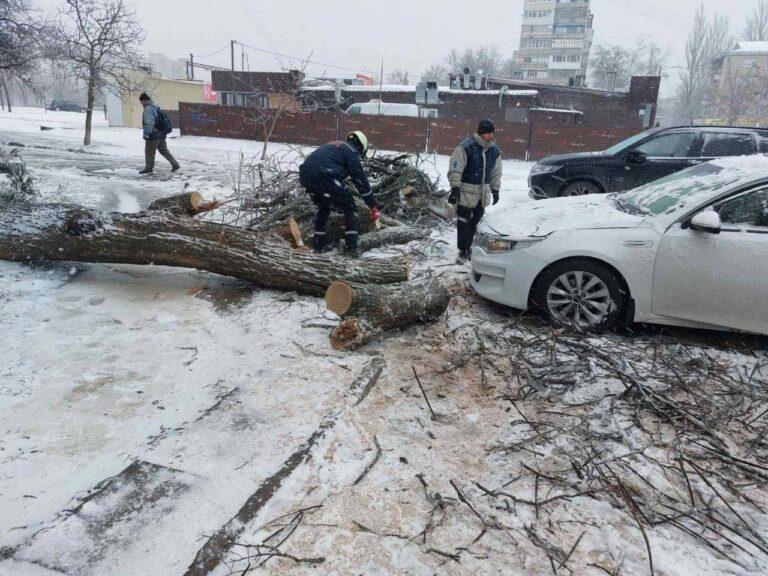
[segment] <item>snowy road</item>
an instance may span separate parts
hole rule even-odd
[[[548,438],[553,429],[588,430],[604,458],[633,450],[641,439],[617,408],[624,386],[615,376],[595,376],[595,358],[570,358],[558,368],[572,383],[553,400],[546,385],[512,402],[527,375],[519,372],[518,358],[532,351],[539,363],[556,356],[559,334],[538,322],[489,307],[467,289],[466,270],[452,265],[455,254],[450,229],[429,259],[418,266],[446,279],[455,295],[449,314],[433,326],[410,330],[356,354],[341,354],[330,350],[324,307],[318,299],[260,290],[228,278],[189,270],[117,265],[27,266],[0,261],[0,576],[223,576],[245,565],[237,557],[286,538],[281,550],[291,558],[259,558],[250,574],[306,575],[493,574],[515,576],[551,574],[558,558],[558,573],[605,574],[597,565],[628,576],[648,574],[645,543],[632,518],[620,507],[592,497],[565,498],[542,508],[492,499],[475,485],[506,488],[522,501],[543,498],[547,476],[532,480],[526,469],[567,470],[578,456],[572,436]],[[257,154],[260,143],[198,138],[173,139],[169,145],[185,169],[172,179],[161,159],[155,178],[138,177],[143,152],[140,131],[97,126],[91,148],[80,147],[82,115],[23,110],[11,116],[0,114],[0,144],[21,143],[43,200],[75,202],[106,210],[135,211],[186,186],[212,197],[225,193],[240,154]],[[689,331],[642,331],[638,334],[611,334],[590,340],[599,350],[654,350],[652,362],[684,352],[719,375],[726,372],[765,384],[768,361],[766,340]],[[758,575],[768,572],[768,556],[758,553],[734,563],[682,532],[661,525],[648,530],[658,574],[674,576]],[[239,546],[211,569],[186,571],[216,533],[236,534]],[[526,200],[527,163],[506,161],[502,206]],[[432,157],[434,175],[444,174],[448,158]],[[379,379],[359,380],[372,365],[384,367]],[[565,426],[584,407],[595,406],[576,427]],[[768,505],[765,489],[755,485],[750,498]],[[748,517],[768,531],[765,513]],[[428,395],[438,416],[432,418],[423,398]],[[635,372],[646,359],[634,359],[629,363]],[[649,420],[649,429],[662,429],[658,420]],[[650,482],[662,482],[666,468]],[[547,493],[563,488],[546,484]]]

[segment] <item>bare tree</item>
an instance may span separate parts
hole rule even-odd
[[[686,59],[685,66],[680,73],[680,85],[677,91],[678,103],[682,115],[687,123],[693,123],[703,110],[705,104],[715,88],[713,84],[713,64],[716,58],[727,52],[732,42],[732,38],[729,32],[729,22],[727,18],[721,15],[716,15],[710,20],[702,5],[695,14],[694,23],[687,40],[685,53]]]
[[[387,84],[402,85],[409,85],[409,75],[407,70],[395,69],[387,75],[386,80]]]
[[[612,91],[622,91],[628,89],[632,76],[645,75],[660,75],[670,52],[669,48],[664,49],[656,43],[640,40],[631,47],[627,48],[617,45],[597,46],[593,56],[590,60],[590,71],[593,87],[600,89]]]
[[[12,106],[9,88],[9,84],[14,81],[26,86],[30,85],[32,75],[41,56],[41,40],[44,36],[42,32],[44,27],[36,18],[29,0],[0,0],[0,89],[10,112]]]
[[[90,145],[93,110],[96,94],[112,82],[119,85],[124,82],[124,69],[137,65],[139,58],[138,47],[143,43],[144,33],[137,21],[135,11],[123,0],[66,0],[66,6],[60,11],[56,39],[61,59],[70,64],[73,73],[85,81],[87,88],[87,107],[84,144]]]
[[[508,62],[495,45],[477,47],[475,48],[467,48],[462,52],[455,48],[451,49],[442,61],[429,67],[421,76],[426,80],[437,80],[446,78],[450,73],[459,74],[467,67],[474,73],[480,72],[489,77],[501,75],[507,66]]]
[[[748,118],[754,120],[760,117],[763,106],[761,100],[768,84],[765,74],[757,73],[744,74],[742,71],[729,67],[723,74],[721,82],[714,96],[713,104],[718,114],[722,115],[730,125],[736,124],[742,119]]]
[[[768,0],[758,0],[758,3],[753,10],[752,14],[748,16],[745,29],[743,33],[743,39],[747,41],[768,41]]]
[[[26,68],[39,57],[39,53],[37,41],[37,35],[39,28],[33,20],[31,5],[28,0],[0,0],[0,73],[6,74],[13,73]]]

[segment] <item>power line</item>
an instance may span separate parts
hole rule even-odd
[[[201,55],[196,56],[199,58],[206,58],[211,57],[217,55],[222,52],[229,49],[230,48],[229,44],[216,51],[209,54]]]
[[[246,13],[256,26],[259,32],[269,46],[270,49],[274,51],[275,49],[274,43],[272,38],[260,17],[252,12],[249,7],[246,0],[241,0],[241,3]],[[285,68],[282,61],[277,57],[277,61],[281,68]]]
[[[413,42],[418,51],[422,54],[426,61],[430,61],[430,58],[426,53],[421,47],[418,41],[408,25],[403,18],[401,14],[396,7],[393,2],[393,0],[387,0],[390,7],[395,14],[398,19],[406,32],[409,36]]]
[[[288,60],[330,68],[352,72],[361,72],[376,73],[366,68],[354,68],[329,64],[305,58],[297,57],[288,55],[271,50],[261,48],[240,42],[237,43],[249,49],[270,55],[284,58]]]
[[[627,5],[626,1],[614,0],[608,0],[643,17],[688,33],[689,27],[678,21],[673,20],[671,16],[662,15],[657,13],[655,14],[651,12],[640,10],[631,5]],[[657,10],[657,7],[645,4],[644,7],[648,10]]]

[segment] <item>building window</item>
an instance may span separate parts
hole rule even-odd
[[[555,34],[584,34],[585,29],[585,25],[555,25],[554,30]]]
[[[552,11],[548,10],[528,10],[524,12],[524,18],[547,18],[552,16]]]
[[[554,39],[552,42],[552,47],[558,49],[581,49],[583,46],[583,41],[578,39]]]

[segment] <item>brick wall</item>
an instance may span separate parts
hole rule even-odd
[[[342,138],[351,131],[360,130],[364,132],[368,138],[378,149],[416,153],[425,151],[427,143],[428,125],[428,119],[404,117],[348,115],[344,114],[340,116],[340,130],[339,137]]]
[[[360,130],[365,132],[372,146],[378,149],[400,152],[422,152],[427,150],[441,154],[450,154],[461,141],[476,131],[476,121],[451,118],[430,119],[377,116],[352,116],[328,112],[285,114],[277,120],[271,141],[313,146],[344,138],[349,131]],[[549,155],[602,150],[636,133],[640,129],[566,125],[537,121],[530,123],[501,123],[497,125],[496,139],[507,159],[539,159]],[[203,104],[180,103],[180,126],[182,135],[207,136],[254,140],[263,140],[262,124],[256,118],[257,112],[252,109]]]
[[[603,150],[639,132],[639,130],[612,128],[600,128],[589,126],[571,126],[554,124],[534,123],[529,145],[531,159],[539,159],[547,156],[577,152],[586,152]]]
[[[430,150],[439,154],[451,154],[459,143],[465,138],[472,136],[477,128],[477,121],[450,119],[436,119],[431,121],[430,132]],[[526,158],[526,147],[530,125],[519,123],[504,123],[497,126],[497,130],[495,134],[497,143],[504,153],[504,157],[522,159]]]

